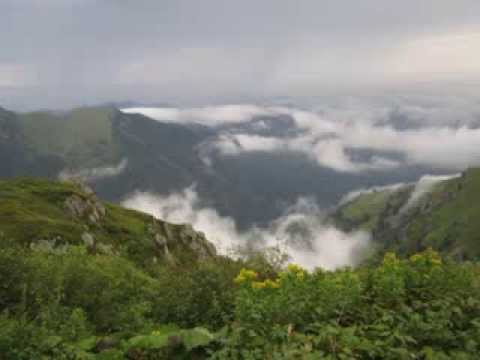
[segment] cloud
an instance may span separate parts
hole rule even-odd
[[[422,166],[438,171],[458,171],[470,166],[480,165],[480,153],[477,149],[480,142],[480,102],[474,99],[459,99],[454,97],[428,98],[411,96],[406,98],[398,97],[372,101],[359,98],[333,105],[318,103],[309,110],[281,106],[244,104],[201,107],[197,108],[144,108],[124,109],[125,112],[138,112],[162,121],[178,122],[183,124],[197,123],[216,128],[218,135],[202,145],[201,153],[203,161],[208,164],[213,164],[216,155],[233,156],[250,152],[293,152],[302,153],[320,166],[330,168],[340,172],[358,173],[365,172],[383,172],[404,166]],[[281,135],[275,134],[275,121],[286,117],[291,119],[290,131]],[[255,124],[264,117],[270,119],[268,127],[250,126],[246,127],[238,126],[244,124]]]
[[[239,231],[233,219],[220,216],[216,210],[208,207],[202,207],[199,197],[194,188],[190,187],[179,193],[162,196],[144,192],[138,192],[131,195],[123,202],[124,206],[146,212],[164,220],[175,223],[190,223],[198,231],[204,232],[207,238],[215,244],[220,253],[229,254],[232,249],[240,248],[248,245],[257,249],[273,246],[277,246],[291,256],[291,261],[311,269],[318,267],[333,269],[344,266],[354,265],[359,261],[368,245],[370,236],[364,232],[345,233],[323,222],[323,214],[314,201],[307,198],[301,198],[287,210],[284,215],[272,221],[267,228],[261,228],[255,227],[245,231]]]
[[[159,121],[165,122],[188,123],[197,123],[209,126],[217,126],[225,124],[229,124],[242,123],[251,119],[255,116],[268,115],[275,115],[274,109],[247,104],[231,104],[233,105],[210,106],[186,109],[174,108],[147,108],[143,107],[135,108],[126,108],[121,110],[126,113],[139,113]]]
[[[12,63],[2,63],[0,60],[0,88],[4,87],[7,88],[22,88],[34,85],[36,84],[36,77],[35,73],[31,67],[24,65]]]
[[[38,81],[29,91],[20,87],[12,94],[0,88],[1,101],[25,107],[63,107],[126,99],[136,101],[186,103],[224,102],[282,95],[302,97],[320,95],[383,93],[389,90],[426,88],[431,91],[448,88],[452,92],[479,83],[479,25],[480,3],[476,0],[459,0],[452,2],[433,0],[395,2],[387,8],[378,0],[345,3],[307,0],[300,4],[289,1],[267,0],[259,1],[247,0],[231,4],[221,0],[195,2],[180,0],[149,1],[37,0],[3,0],[0,25],[0,42],[5,50],[0,55],[0,63],[23,64],[36,70]],[[479,92],[473,87],[471,93]]]
[[[348,193],[341,198],[338,205],[341,206],[351,202],[358,198],[360,196],[365,194],[369,194],[373,193],[386,191],[390,192],[394,192],[404,187],[410,185],[405,183],[398,183],[384,186],[374,186],[369,188],[365,188],[354,190]]]
[[[405,204],[399,211],[400,214],[404,213],[413,207],[427,194],[434,190],[436,184],[448,180],[462,176],[459,174],[452,174],[450,175],[426,175],[422,176],[416,184],[408,200]]]
[[[76,178],[80,179],[86,182],[90,182],[110,177],[115,177],[122,173],[127,167],[128,163],[128,159],[122,159],[117,165],[101,167],[81,169],[81,170],[66,169],[62,170],[58,176],[60,180],[65,180],[69,179]]]

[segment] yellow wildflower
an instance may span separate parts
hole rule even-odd
[[[267,288],[273,288],[271,289],[278,288],[280,287],[280,284],[277,282],[279,281],[275,281],[268,279],[266,280],[264,281],[266,282],[264,282]]]
[[[391,265],[399,263],[399,261],[394,252],[388,252],[384,255],[383,264],[386,265]]]
[[[240,272],[236,278],[235,277],[234,281],[236,284],[240,284],[244,282],[254,280],[256,279],[258,275],[255,271],[242,268]]]
[[[411,256],[410,259],[411,262],[415,263],[419,262],[422,258],[422,255],[420,254],[415,254]]]
[[[296,275],[297,279],[301,281],[304,280],[305,274],[305,272],[303,271],[299,271],[301,272],[297,272]]]
[[[442,264],[442,260],[438,253],[432,249],[430,248],[423,252],[424,253],[415,254],[410,257],[410,261],[414,263],[418,263],[422,262],[426,264],[431,264],[437,266]]]
[[[287,267],[288,271],[293,273],[297,273],[304,272],[303,268],[302,268],[299,266],[295,264],[289,264]]]
[[[255,281],[251,283],[253,284],[251,285],[253,289],[262,289],[266,287],[266,283],[264,282],[259,282]]]

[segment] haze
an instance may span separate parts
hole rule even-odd
[[[473,94],[477,91],[480,72],[480,2],[474,0],[464,1],[412,0],[387,2],[378,0],[354,1],[296,1],[274,0],[233,2],[224,0],[184,1],[3,0],[0,7],[0,105],[15,109],[60,108],[111,101],[166,102],[183,105],[257,101],[280,96],[298,97],[347,94],[360,95],[393,92],[449,92]]]

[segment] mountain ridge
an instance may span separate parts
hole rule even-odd
[[[425,249],[429,247],[433,248],[458,259],[474,259],[480,256],[480,230],[479,226],[480,206],[480,168],[470,168],[463,172],[461,176],[437,182],[432,188],[417,199],[415,203],[408,203],[415,189],[414,185],[405,185],[394,190],[386,189],[360,195],[351,201],[340,206],[331,217],[336,225],[345,230],[362,229],[371,231],[374,243],[385,249],[393,249],[405,254],[411,254]]]
[[[147,267],[160,262],[175,265],[216,257],[215,247],[205,238],[204,234],[194,231],[190,225],[178,224],[171,224],[140,212],[123,208],[114,204],[101,202],[90,188],[81,183],[69,182],[54,182],[42,179],[22,178],[8,181],[0,181],[0,233],[5,239],[26,247],[45,246],[51,248],[76,245],[84,246],[92,253],[105,253],[122,256],[143,267]]]

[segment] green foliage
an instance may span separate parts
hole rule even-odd
[[[468,169],[460,177],[436,183],[429,193],[424,194],[413,206],[405,207],[409,199],[412,190],[412,186],[401,187],[395,191],[389,190],[384,190],[362,195],[340,207],[332,217],[332,221],[345,230],[362,229],[371,230],[375,241],[383,251],[394,250],[400,254],[410,255],[431,247],[445,255],[461,260],[469,260],[478,259],[480,255],[480,222],[476,220],[480,211],[480,169]]]
[[[430,250],[401,261],[392,253],[387,254],[379,267],[354,270],[346,269],[333,272],[317,272],[309,273],[297,267],[291,267],[277,278],[269,280],[279,286],[266,286],[266,280],[262,285],[252,276],[240,275],[235,321],[223,336],[223,347],[212,357],[218,359],[375,359],[379,358],[398,359],[422,358],[429,359],[455,358],[474,359],[480,350],[480,301],[479,284],[476,276],[479,266],[471,264],[444,263],[435,252]]]
[[[228,321],[232,320],[234,309],[236,287],[232,281],[241,267],[239,263],[226,258],[218,258],[212,262],[199,264],[191,268],[167,267],[160,270],[158,276],[160,291],[155,300],[153,311],[155,319],[162,323],[175,323],[183,327],[190,327],[201,325],[213,329],[217,329],[225,325]]]
[[[115,109],[107,107],[86,107],[75,109],[66,113],[58,114],[47,112],[34,112],[19,115],[18,120],[27,144],[38,154],[63,156],[72,167],[93,167],[111,163],[119,160],[119,152],[113,138],[112,125],[112,120],[115,114]]]
[[[105,337],[111,344],[100,350],[99,358],[111,359],[123,358],[129,354],[136,359],[190,359],[192,353],[205,354],[204,348],[215,339],[209,331],[196,326],[204,324],[211,328],[220,328],[233,318],[235,289],[233,278],[239,267],[237,262],[220,258],[215,262],[193,265],[190,269],[166,268],[160,267],[152,274],[148,274],[133,263],[119,256],[111,255],[89,254],[83,246],[69,246],[58,252],[27,249],[4,241],[0,247],[0,315],[0,355],[7,359],[56,358],[64,359],[91,358]],[[160,324],[172,321],[181,326],[192,327],[192,330],[182,330],[175,326],[166,328]],[[157,331],[163,331],[164,338]]]
[[[431,249],[402,260],[390,251],[378,263],[329,272],[320,270],[309,272],[295,265],[285,266],[286,256],[273,248],[264,253],[252,252],[244,255],[244,261],[217,256],[204,256],[201,261],[187,245],[196,235],[190,228],[160,222],[144,214],[107,204],[105,216],[95,224],[66,214],[63,206],[65,199],[73,195],[85,200],[91,197],[74,184],[21,179],[13,182],[0,182],[0,359],[11,359],[320,359],[476,359],[480,349],[480,268],[478,263],[445,261]],[[441,196],[429,214],[440,214],[452,204],[467,205],[461,191],[475,180],[470,172],[461,182],[445,184],[434,191],[444,191],[452,186],[460,192],[452,195],[448,207]],[[154,234],[168,238],[174,260],[161,262]],[[84,243],[80,236],[86,229],[96,237],[96,248]],[[55,234],[60,241],[49,241]]]
[[[44,245],[52,250],[60,250],[63,245],[78,245],[85,244],[81,237],[86,233],[90,234],[95,240],[95,251],[101,253],[114,253],[128,259],[145,268],[152,266],[157,262],[165,262],[165,251],[155,243],[155,235],[160,236],[166,240],[173,258],[179,264],[195,262],[199,256],[188,242],[194,233],[185,226],[171,224],[158,220],[149,215],[112,204],[100,202],[93,194],[86,193],[82,187],[76,184],[67,182],[55,182],[44,179],[21,178],[8,181],[0,181],[0,232],[3,236],[0,241],[10,240],[23,246]],[[89,207],[84,216],[75,216],[66,210],[65,201],[73,197],[88,204],[95,204],[105,208],[105,215],[93,222],[89,218]],[[207,247],[206,240],[198,236],[194,240],[201,246]]]

